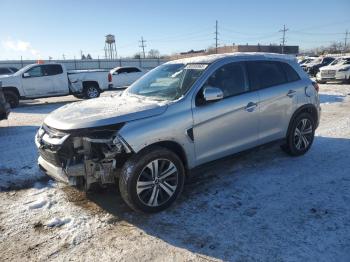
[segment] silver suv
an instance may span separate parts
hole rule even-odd
[[[315,130],[319,124],[320,109],[317,83],[312,82],[293,57],[273,54],[255,53],[236,53],[190,58],[168,62],[154,69],[133,84],[120,95],[79,102],[63,106],[49,115],[37,133],[35,140],[40,153],[38,163],[42,170],[55,179],[88,190],[94,185],[101,185],[118,182],[122,198],[133,209],[145,212],[156,212],[164,209],[172,204],[182,191],[185,179],[190,170],[204,163],[273,141],[280,141],[282,148],[291,156],[299,156],[308,151],[313,142]]]

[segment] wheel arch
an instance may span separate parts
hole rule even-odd
[[[91,86],[97,87],[101,93],[101,91],[102,91],[100,87],[98,82],[96,81],[83,81],[82,86],[83,84],[83,89],[87,88]]]
[[[302,113],[309,113],[312,117],[315,123],[316,123],[316,128],[318,124],[318,112],[316,106],[312,104],[305,104],[297,109],[293,114],[289,122],[289,123],[286,136],[287,138],[289,135],[291,130],[292,124],[295,118]]]
[[[152,148],[153,147],[159,146],[167,149],[173,152],[179,157],[183,164],[185,168],[185,170],[188,170],[188,161],[184,148],[178,143],[174,141],[168,140],[164,141],[161,141],[150,144],[143,148],[138,152],[140,152],[144,150],[148,150]]]
[[[18,89],[16,87],[10,86],[7,86],[3,87],[3,89],[4,93],[6,91],[11,91],[17,94],[18,98],[22,97],[21,96]]]

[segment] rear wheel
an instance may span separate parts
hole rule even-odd
[[[168,149],[160,147],[154,147],[154,148],[143,151],[131,157],[124,165],[121,176],[119,180],[119,187],[121,195],[125,202],[133,209],[137,211],[141,211],[147,213],[152,213],[162,211],[172,204],[180,194],[183,188],[185,173],[184,167],[181,161],[177,155]]]
[[[286,139],[286,144],[282,146],[282,149],[292,156],[297,156],[305,154],[310,148],[312,144],[314,139],[315,127],[315,121],[309,113],[302,113],[294,119],[291,125],[291,128],[288,135]]]
[[[100,91],[98,87],[93,85],[91,86],[85,87],[84,90],[84,98],[89,99],[96,98],[100,96]]]
[[[19,104],[19,97],[17,93],[11,90],[5,90],[4,93],[5,98],[8,103],[10,104],[11,108],[14,108],[18,106]]]

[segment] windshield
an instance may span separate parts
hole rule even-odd
[[[151,71],[139,80],[132,85],[127,89],[127,94],[143,96],[150,97],[157,100],[175,100],[183,96],[200,76],[203,72],[207,66],[207,64],[164,64]]]
[[[341,65],[346,64],[350,64],[350,58],[339,58],[335,60],[329,65],[337,65],[335,64]]]

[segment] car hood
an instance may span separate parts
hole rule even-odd
[[[345,68],[349,68],[350,66],[349,64],[337,64],[335,65],[331,65],[325,66],[320,69],[320,71],[327,70],[337,70]]]
[[[125,122],[158,115],[164,113],[167,108],[167,103],[143,98],[126,95],[121,96],[112,96],[77,102],[65,105],[49,114],[44,121],[45,124],[53,128],[61,130],[71,130],[95,127],[106,126]]]

